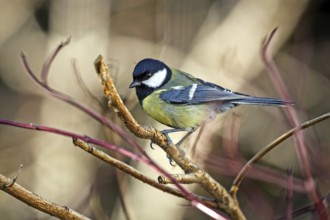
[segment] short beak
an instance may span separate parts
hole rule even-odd
[[[141,82],[135,80],[130,84],[129,88],[133,88],[141,85]]]

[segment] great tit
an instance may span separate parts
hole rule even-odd
[[[183,140],[196,130],[202,123],[213,120],[218,114],[229,110],[242,104],[253,105],[283,106],[293,103],[277,99],[256,97],[234,92],[209,82],[196,78],[189,74],[173,68],[168,67],[166,64],[158,60],[147,58],[138,62],[133,71],[133,81],[128,88],[136,88],[136,93],[140,104],[146,113],[159,122],[173,128],[161,131],[171,143],[168,133],[182,131],[189,132],[178,142],[177,146],[181,144]]]

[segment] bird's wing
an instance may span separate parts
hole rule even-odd
[[[194,83],[188,86],[179,86],[173,87],[165,91],[160,94],[160,98],[165,101],[172,104],[197,104],[215,101],[230,101],[237,100],[247,97],[242,94],[234,93],[231,91],[214,84],[198,79],[198,83]]]
[[[160,93],[160,98],[165,101],[172,104],[198,104],[217,101],[221,101],[220,111],[226,111],[231,108],[241,104],[256,105],[280,106],[293,105],[294,103],[290,101],[285,101],[277,99],[271,98],[256,97],[234,92],[212,83],[206,82],[200,79],[196,79],[198,83],[194,83],[188,86],[179,86],[173,87],[167,90]]]

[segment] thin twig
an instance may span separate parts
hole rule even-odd
[[[71,40],[71,37],[68,37],[59,44],[54,51],[48,58],[44,63],[41,73],[41,80],[47,84],[48,84],[48,78],[49,72],[51,65],[59,52],[60,52],[60,50],[69,44]]]
[[[77,60],[78,59],[72,59],[71,61],[71,65],[76,79],[78,84],[86,96],[87,98],[88,96],[90,101],[91,100],[93,104],[93,106],[98,106],[100,110],[101,108],[102,110],[102,104],[97,98],[90,90],[87,86],[85,82],[82,77],[81,73],[78,67]]]
[[[188,184],[199,183],[200,181],[199,175],[196,173],[190,173],[186,174],[180,174],[172,175],[172,176],[176,181],[181,183],[184,184]],[[163,176],[159,176],[157,181],[163,184],[168,184],[173,183],[172,179],[169,179]]]
[[[14,181],[0,174],[0,190],[1,190],[7,193],[28,205],[43,212],[56,217],[60,219],[67,220],[88,220],[89,218],[65,206],[51,202],[35,194],[16,183],[12,184]]]
[[[292,205],[293,189],[292,191],[293,179],[292,168],[290,167],[287,172],[288,173],[287,186],[288,184],[287,190],[287,194],[286,199],[287,203],[286,220],[292,220]]]
[[[248,178],[278,186],[282,188],[287,189],[287,175],[283,174],[283,172],[269,167],[261,166],[263,165],[254,164],[252,168],[245,174],[245,178],[249,177]],[[233,159],[224,158],[212,155],[210,155],[207,159],[206,163],[207,167],[206,167],[209,172],[213,172],[218,173],[224,176],[232,177],[236,177],[238,172],[242,169],[246,162],[246,161],[237,162],[237,166],[228,169],[228,164],[232,164],[235,162],[231,160]],[[294,192],[303,193],[307,193],[304,185],[304,181],[296,177],[293,177],[293,188]]]
[[[191,152],[192,152],[191,157],[194,158],[196,153],[197,147],[198,144],[200,139],[205,127],[205,123],[202,123],[198,130],[199,130],[193,144],[191,148],[192,149]]]
[[[11,182],[3,186],[5,188],[7,188],[13,186],[16,182],[18,178],[20,173],[21,173],[23,166],[23,165],[22,163],[17,171],[16,175]]]
[[[131,175],[137,179],[154,187],[163,191],[179,197],[183,198],[184,196],[181,192],[174,188],[159,183],[153,179],[150,178],[144,175],[140,172],[139,171],[123,162],[112,157],[100,150],[99,150],[83,141],[82,140],[73,138],[73,141],[74,145],[80,148],[96,157],[109,164],[125,172],[126,173]]]
[[[115,171],[118,190],[118,195],[120,203],[124,217],[125,220],[133,220],[132,215],[131,213],[129,204],[127,203],[127,199],[125,195],[127,195],[126,191],[128,183],[127,179],[127,175],[124,174],[127,174],[119,171],[121,170],[117,169]]]
[[[314,212],[315,212],[315,208],[314,204],[310,204],[299,208],[298,209],[293,211],[291,214],[292,218],[294,218],[294,219],[298,217],[307,213]],[[287,220],[287,215],[282,216],[275,219],[277,220]],[[312,218],[310,219],[314,219],[316,218]]]
[[[80,139],[88,143],[94,144],[117,152],[123,155],[132,159],[137,160],[143,163],[147,164],[149,163],[147,158],[146,158],[142,155],[138,154],[124,148],[116,146],[102,140],[96,139],[85,135],[81,135],[68,131],[51,127],[30,123],[26,123],[11,121],[12,120],[2,119],[0,117],[0,124],[2,124],[17,127],[31,130],[35,130],[57,134],[68,137]]]
[[[233,197],[236,198],[239,187],[247,171],[258,161],[264,156],[276,147],[285,140],[287,139],[296,133],[307,128],[327,119],[330,118],[330,113],[327,113],[320,116],[306,122],[297,127],[294,128],[285,133],[263,148],[248,161],[238,174],[233,182],[230,192]]]

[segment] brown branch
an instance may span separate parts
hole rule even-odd
[[[176,181],[184,184],[188,184],[197,183],[198,181],[198,175],[195,174],[197,173],[190,173],[186,174],[180,174],[172,175],[172,176]],[[158,182],[164,184],[168,184],[173,183],[172,179],[167,178],[164,176],[159,176],[158,178]]]
[[[139,180],[152,186],[163,191],[179,197],[184,197],[184,196],[181,192],[174,188],[161,184],[154,180],[144,175],[140,172],[134,168],[121,161],[114,158],[110,156],[104,152],[94,147],[79,139],[73,139],[73,141],[74,145],[89,153],[107,163],[113,166],[134,177]]]
[[[88,220],[88,218],[73,210],[65,206],[48,201],[41,197],[29,191],[23,187],[19,185],[12,180],[3,175],[0,174],[0,190],[1,190],[7,193],[28,205],[43,212],[56,217],[60,219],[69,220]]]
[[[196,182],[214,198],[217,202],[218,208],[227,214],[232,219],[246,219],[239,207],[237,202],[233,199],[223,186],[216,181],[204,170],[196,164],[191,161],[185,156],[185,152],[181,149],[172,144],[168,144],[165,136],[159,131],[154,128],[147,126],[140,126],[123,103],[115,87],[108,71],[107,65],[106,65],[102,56],[100,55],[94,62],[95,67],[102,84],[105,96],[108,98],[110,108],[111,106],[118,116],[124,123],[128,130],[138,137],[151,140],[154,143],[161,147],[186,174],[195,173],[197,180]]]
[[[306,122],[290,130],[279,137],[272,142],[270,144],[263,148],[249,160],[241,170],[235,179],[230,190],[231,195],[236,199],[237,192],[242,181],[245,175],[249,168],[250,168],[258,161],[264,156],[276,147],[285,140],[300,131],[318,123],[329,118],[330,118],[330,112],[329,112]]]
[[[140,172],[134,168],[121,161],[114,158],[102,151],[79,139],[73,138],[73,144],[78,147],[94,156],[107,163],[117,168],[139,180],[165,192],[173,195],[176,196],[186,199],[184,194],[180,191],[172,187],[165,185],[158,177],[158,182],[144,175]],[[202,201],[202,202],[210,207],[215,208],[217,207],[217,203],[213,200],[208,198],[198,197],[198,199]],[[171,180],[165,179],[169,181]]]

